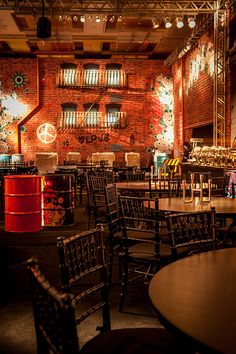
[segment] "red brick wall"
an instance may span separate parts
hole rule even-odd
[[[29,105],[27,114],[36,108],[36,112],[24,125],[20,136],[21,150],[27,160],[34,160],[35,152],[58,152],[60,164],[66,159],[67,152],[76,151],[81,153],[83,160],[94,152],[111,151],[112,145],[117,144],[122,145],[122,152],[116,152],[116,160],[124,160],[125,151],[132,151],[141,152],[141,165],[147,165],[151,155],[147,152],[147,148],[153,147],[155,134],[160,133],[159,121],[163,113],[164,107],[159,101],[158,96],[153,93],[153,84],[158,75],[170,75],[170,70],[164,66],[162,61],[132,60],[83,60],[44,58],[39,58],[38,63],[39,77],[37,73],[37,59],[0,59],[1,80],[3,85],[4,93],[9,93],[13,89],[17,92],[19,99]],[[41,124],[48,122],[59,128],[59,114],[62,110],[61,104],[70,102],[77,104],[77,111],[83,111],[83,104],[96,101],[99,93],[96,89],[92,90],[68,89],[58,88],[56,84],[56,75],[58,70],[63,62],[73,62],[77,64],[77,68],[82,70],[85,63],[98,63],[101,69],[105,69],[105,65],[111,62],[122,64],[122,69],[128,73],[128,89],[107,89],[102,95],[99,102],[99,111],[105,111],[105,105],[111,102],[110,93],[121,95],[121,110],[127,113],[128,128],[119,130],[83,130],[75,129],[71,131],[58,132],[56,140],[49,144],[43,144],[36,136],[37,127]],[[17,141],[17,120],[6,128],[12,133],[7,136],[7,143],[10,149],[8,153],[17,153],[18,148]],[[11,78],[17,72],[23,73],[27,79],[25,85],[14,89]],[[90,136],[95,133],[100,139],[103,134],[109,134],[108,141],[81,142],[78,138],[82,136]],[[133,135],[135,140],[129,139]]]
[[[213,30],[211,30],[202,35],[199,39],[197,44],[184,56],[175,64],[172,67],[172,73],[174,80],[174,104],[175,130],[175,151],[182,151],[183,141],[189,141],[192,136],[192,128],[195,127],[205,125],[213,122],[213,76],[210,74],[208,65],[210,57],[212,58],[213,52]],[[181,132],[181,124],[183,128]]]

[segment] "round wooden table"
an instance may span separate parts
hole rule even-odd
[[[226,354],[236,354],[236,340],[235,336],[236,324],[236,248],[229,248],[199,254],[187,257],[172,263],[162,269],[152,278],[149,288],[149,294],[152,302],[166,325],[168,324],[191,338],[206,349],[205,353],[211,353],[210,349]]]
[[[216,214],[228,215],[233,217],[236,212],[236,198],[216,197],[212,197],[210,202],[206,202],[200,203],[199,199],[196,198],[193,202],[189,203],[184,202],[183,198],[165,198],[159,199],[159,209],[164,211],[179,212],[192,212],[197,211],[208,210],[212,207],[215,207],[216,211]]]
[[[149,182],[147,181],[125,181],[121,182],[117,182],[116,185],[118,190],[127,190],[138,191],[142,192],[149,191]]]

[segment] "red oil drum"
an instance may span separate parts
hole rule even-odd
[[[46,227],[57,227],[70,225],[74,225],[74,175],[70,174],[48,174],[43,177],[43,194],[42,192],[43,200],[43,225]]]
[[[4,184],[5,206],[5,230],[9,232],[33,232],[40,231],[42,227],[42,218],[41,195],[41,177],[36,175],[10,175],[8,176],[4,176]]]

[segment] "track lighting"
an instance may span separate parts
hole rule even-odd
[[[160,27],[160,21],[159,20],[155,15],[152,19],[153,28],[157,28]]]
[[[176,20],[176,24],[177,28],[182,28],[184,25],[183,18],[181,17],[177,17]]]
[[[194,17],[192,16],[188,18],[188,25],[190,28],[194,28],[196,26],[196,22]]]
[[[172,26],[171,18],[170,17],[166,17],[164,20],[165,24],[165,28],[171,28]]]
[[[95,21],[95,22],[99,23],[101,20],[99,16],[97,15],[96,14]]]
[[[85,21],[86,20],[84,15],[81,15],[80,18],[80,22],[84,23]]]

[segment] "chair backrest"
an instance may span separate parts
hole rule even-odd
[[[109,224],[111,224],[115,222],[118,222],[119,218],[119,207],[118,194],[116,184],[112,183],[114,184],[109,184],[106,186],[105,187],[105,198],[106,208],[107,220]]]
[[[73,295],[66,293],[59,293],[45,278],[39,268],[37,260],[29,259],[27,264],[29,275],[33,309],[37,344],[37,352],[40,353],[48,354],[52,352],[58,354],[75,354],[79,352],[74,309],[72,302],[73,302]]]
[[[125,174],[125,180],[130,181],[137,181],[144,180],[145,178],[145,173],[144,171],[133,169],[135,170],[130,171],[126,171]]]
[[[170,179],[168,178],[159,178],[155,176],[151,177],[149,177],[149,194],[151,198],[156,197],[161,197],[159,198],[166,197],[170,197],[171,195],[171,190]]]
[[[154,199],[145,197],[136,197],[119,195],[119,199],[121,215],[121,225],[124,237],[124,239],[136,241],[141,242],[153,242],[154,246],[154,253],[157,254],[160,252],[159,220],[159,208],[158,199]],[[144,232],[147,234],[152,234],[153,236],[152,241],[149,237],[140,239],[137,233],[142,233]]]
[[[100,309],[102,309],[103,317],[103,321],[102,325],[99,329],[103,331],[110,329],[110,314],[108,288],[107,270],[107,266],[103,236],[103,230],[100,224],[97,228],[74,235],[68,238],[58,237],[57,243],[59,258],[59,265],[61,276],[63,291],[71,293],[74,295],[74,303],[77,304],[88,297],[100,292],[100,296],[97,296],[98,301],[89,308],[84,313],[80,314],[76,317],[76,323],[78,324],[91,314]]]
[[[103,177],[107,179],[106,183],[114,183],[114,178],[115,176],[113,171],[109,170],[95,170],[94,173],[95,176],[99,177]]]
[[[181,190],[181,181],[179,177],[172,179],[168,177],[166,178],[159,178],[156,176],[149,176],[149,194],[151,198],[156,197],[162,198],[163,197],[176,197],[180,196]]]
[[[173,256],[177,256],[179,248],[187,247],[191,247],[193,252],[200,252],[216,248],[217,244],[216,233],[216,218],[215,209],[211,207],[211,210],[202,211],[186,213],[171,214],[167,214],[166,217],[167,224],[171,249]]]

